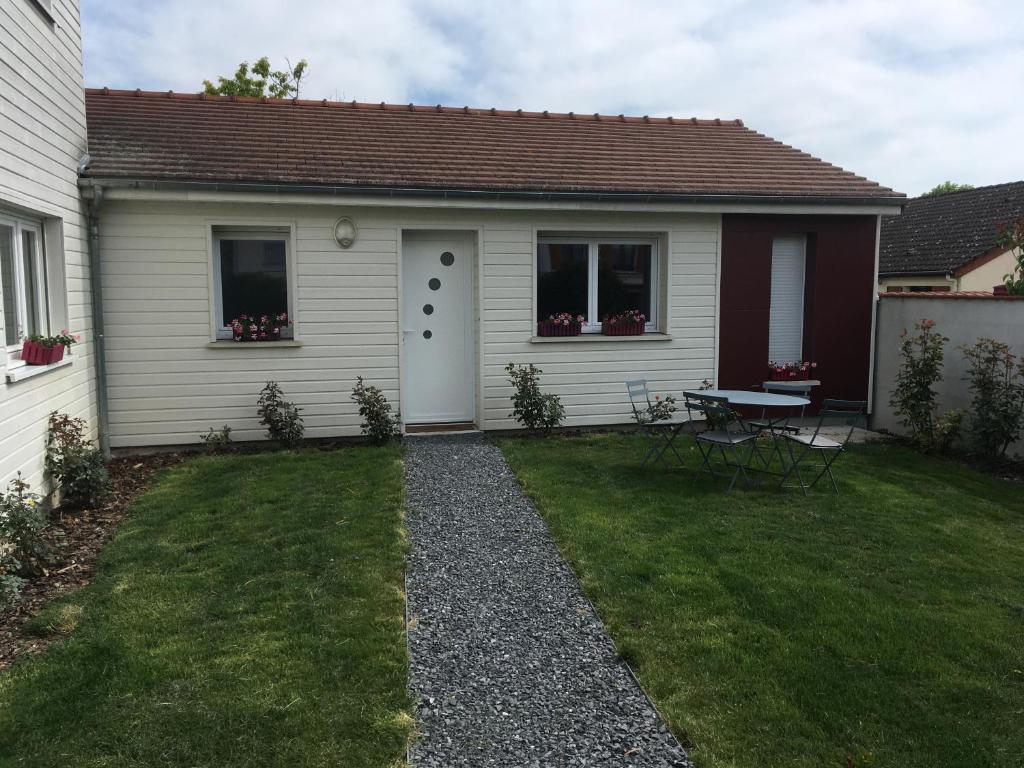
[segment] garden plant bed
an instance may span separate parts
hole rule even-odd
[[[100,554],[93,583],[48,605],[28,625],[33,631],[62,637],[43,653],[23,658],[0,674],[0,763],[30,767],[59,765],[262,766],[335,765],[351,768],[387,768],[401,763],[410,729],[403,622],[401,513],[402,469],[398,446],[379,448],[356,447],[333,451],[305,450],[195,457],[172,467],[132,504],[130,514]]]
[[[943,765],[1017,768],[1024,746],[1024,680],[1020,652],[1024,620],[1024,502],[1019,483],[1000,481],[953,462],[925,456],[890,441],[853,446],[836,467],[841,496],[816,490],[807,499],[797,490],[737,490],[725,496],[722,482],[694,476],[699,456],[689,438],[676,442],[691,471],[665,465],[640,469],[643,444],[638,436],[607,434],[542,440],[503,439],[501,447],[599,611],[614,641],[679,737],[691,744],[690,757],[701,768],[750,768],[763,765],[920,768]]]
[[[128,514],[132,502],[149,487],[156,473],[161,469],[179,463],[183,458],[182,454],[166,453],[146,456],[113,459],[108,464],[113,490],[110,501],[100,509],[69,512],[65,513],[59,508],[52,511],[45,536],[52,557],[43,574],[25,583],[20,602],[11,610],[0,614],[0,671],[22,654],[37,652],[45,648],[52,639],[26,630],[26,623],[52,600],[75,591],[91,582],[95,575],[95,564],[99,552]]]

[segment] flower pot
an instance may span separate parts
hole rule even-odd
[[[48,356],[49,352],[46,348],[34,341],[28,340],[24,340],[22,349],[21,358],[27,365],[43,365],[48,364]]]
[[[606,321],[602,325],[602,335],[615,336],[623,336],[642,335],[645,331],[645,322],[621,323],[612,324]]]
[[[582,325],[578,323],[573,323],[565,324],[547,320],[545,321],[539,321],[537,325],[537,335],[541,337],[567,337],[580,335],[582,330]]]
[[[65,346],[62,344],[58,344],[53,347],[44,349],[46,353],[46,364],[53,364],[63,359],[65,350]]]
[[[1004,284],[1000,284],[993,287],[993,295],[1008,295],[1009,293],[1008,287]]]

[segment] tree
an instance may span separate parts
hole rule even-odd
[[[1024,295],[1024,216],[1012,224],[1002,228],[997,238],[997,244],[1008,249],[1016,262],[1013,270],[1004,276],[1004,280],[1008,293],[1012,295]]]
[[[286,59],[287,69],[282,71],[271,71],[268,57],[264,56],[251,66],[246,62],[242,62],[231,79],[219,76],[217,86],[208,80],[204,80],[204,92],[211,95],[262,96],[268,95],[273,98],[298,98],[302,79],[309,64],[304,58],[294,66]]]
[[[933,197],[955,192],[971,190],[975,188],[972,184],[961,184],[947,180],[937,185],[920,196],[925,197]]]

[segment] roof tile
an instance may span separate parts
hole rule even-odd
[[[782,196],[845,199],[891,200],[902,195],[751,130],[738,121],[590,115],[425,106],[213,96],[104,89],[86,89],[91,164],[85,175],[90,177],[178,181],[236,182],[515,192],[606,193],[680,195]]]
[[[994,249],[1000,229],[1024,216],[1024,180],[928,197],[920,197],[908,201],[901,216],[883,220],[880,243],[879,270],[880,275],[948,274]]]

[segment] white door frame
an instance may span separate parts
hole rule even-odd
[[[472,259],[470,273],[471,302],[470,313],[471,321],[467,329],[467,355],[472,356],[468,369],[474,379],[469,390],[473,399],[470,410],[473,414],[473,421],[478,426],[482,424],[483,406],[483,341],[481,329],[483,298],[483,282],[482,249],[483,228],[479,226],[429,226],[410,224],[397,226],[398,353],[399,375],[399,408],[401,416],[401,428],[404,434],[407,423],[407,372],[404,337],[405,316],[404,303],[404,248],[406,235],[413,235],[465,237],[471,247]]]

